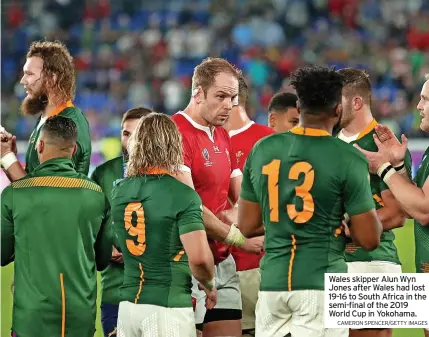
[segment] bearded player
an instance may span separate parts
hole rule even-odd
[[[121,133],[122,155],[108,161],[97,167],[90,177],[101,187],[107,198],[111,203],[111,194],[114,187],[121,180],[125,177],[125,170],[128,157],[127,147],[128,141],[132,133],[135,129],[141,117],[148,115],[151,111],[145,108],[140,107],[128,110],[123,116],[121,126]],[[111,337],[116,336],[116,329],[120,296],[119,289],[123,282],[124,276],[123,255],[113,246],[112,257],[108,267],[101,272],[101,319],[103,331],[105,337]]]
[[[379,247],[373,251],[368,252],[351,241],[346,245],[346,260],[348,267],[348,272],[353,273],[402,273],[401,265],[394,241],[395,237],[392,229],[402,227],[405,221],[405,217],[399,204],[386,184],[375,174],[370,174],[370,184],[375,206],[377,210],[377,215],[383,226],[383,232]],[[378,123],[374,118],[371,111],[371,84],[368,75],[362,70],[350,68],[345,68],[337,72],[344,76],[345,82],[342,95],[343,116],[340,125],[341,129],[337,137],[347,143],[352,144],[357,144],[362,148],[369,151],[375,151],[377,148],[374,137]],[[351,337],[358,337],[373,336],[388,337],[392,335],[392,329],[351,329]],[[411,156],[409,152],[404,162],[398,164],[397,170],[411,177]]]
[[[232,108],[231,113],[224,127],[228,131],[231,138],[232,150],[232,160],[236,160],[238,167],[242,170],[248,155],[257,141],[264,137],[275,133],[273,130],[263,125],[257,124],[250,120],[246,112],[246,107],[249,94],[249,90],[244,77],[240,74],[239,81],[238,104]],[[254,333],[255,325],[255,309],[259,291],[260,277],[259,265],[263,254],[253,254],[236,247],[231,247],[231,253],[235,261],[240,281],[240,285],[242,304],[242,324],[243,336],[249,336]]]
[[[347,272],[347,266],[344,259],[345,238],[341,234],[344,209],[350,216],[352,236],[366,249],[373,250],[378,246],[382,229],[376,215],[368,179],[368,165],[364,157],[357,151],[343,142],[331,136],[333,128],[341,116],[341,95],[344,78],[333,69],[318,67],[298,69],[292,76],[292,84],[297,92],[301,121],[300,125],[289,132],[268,136],[257,143],[249,155],[243,173],[243,181],[239,204],[238,226],[248,238],[265,232],[265,255],[261,262],[261,283],[256,312],[256,337],[282,337],[286,335],[313,337],[348,337],[348,329],[325,329],[324,318],[324,277],[326,272]]]
[[[413,183],[409,181],[408,177],[400,174],[395,168],[407,158],[407,139],[402,135],[402,143],[398,141],[390,129],[386,127],[379,126],[377,134],[380,138],[374,137],[380,152],[372,152],[360,149],[367,157],[369,162],[371,172],[377,174],[389,188],[393,195],[410,218],[414,218],[414,229],[416,252],[415,256],[416,272],[421,273],[429,273],[429,182],[428,178],[429,174],[429,147],[425,152]],[[420,128],[429,134],[429,73],[421,91],[420,100],[417,107],[422,117]],[[429,337],[429,329],[425,329],[425,337]]]
[[[30,138],[25,160],[25,171],[16,158],[16,137],[2,128],[1,132],[1,163],[4,170],[11,181],[19,179],[30,173],[40,164],[36,148],[42,126],[48,117],[56,115],[71,118],[78,127],[77,151],[72,158],[77,172],[87,175],[90,167],[91,147],[91,141],[88,122],[81,110],[74,106],[72,102],[75,92],[75,72],[73,59],[66,47],[60,42],[37,41],[32,43],[28,51],[24,68],[24,74],[20,82],[26,90],[27,95],[22,102],[21,109],[25,116],[40,115]]]
[[[230,155],[232,151],[230,139],[226,130],[222,128],[229,116],[232,108],[236,103],[239,89],[238,80],[239,75],[236,69],[227,61],[219,58],[208,58],[195,68],[192,80],[192,96],[190,102],[184,111],[180,111],[172,117],[178,126],[183,138],[184,158],[184,164],[178,179],[195,189],[201,197],[204,207],[204,224],[209,237],[215,263],[215,278],[218,295],[217,304],[214,309],[206,311],[204,305],[205,293],[198,290],[194,281],[193,295],[196,300],[196,323],[199,330],[204,329],[204,337],[219,336],[241,336],[241,296],[239,286],[239,281],[234,260],[224,243],[244,248],[248,251],[259,253],[262,248],[262,239],[245,240],[241,233],[234,224],[230,225],[219,220],[215,215],[224,211],[224,216],[233,220],[235,211],[229,202],[236,203],[239,197],[241,182],[241,172],[235,160],[231,160]]]

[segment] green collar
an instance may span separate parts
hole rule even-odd
[[[75,172],[75,169],[74,164],[71,159],[64,157],[59,157],[48,160],[36,167],[33,173],[45,172],[56,173],[71,172]]]

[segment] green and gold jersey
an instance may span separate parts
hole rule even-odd
[[[266,253],[261,262],[261,291],[284,291],[314,289],[324,289],[324,274],[328,272],[348,272],[344,257],[345,239],[342,233],[341,224],[344,212],[354,216],[374,209],[368,177],[368,165],[366,159],[358,150],[331,136],[325,131],[307,128],[297,127],[286,133],[277,134],[267,137],[255,145],[245,164],[241,194],[242,199],[260,204],[265,228],[265,249]]]
[[[111,256],[112,238],[112,226],[104,221],[108,216],[109,205],[100,187],[84,175],[75,171],[71,160],[64,158],[55,158],[42,163],[32,173],[8,186],[1,194],[1,266],[15,260],[14,273],[15,288],[13,310],[13,330],[20,336],[58,336],[62,335],[74,337],[83,336],[93,336],[95,328],[97,288],[96,270],[103,270],[108,264]]]
[[[429,273],[429,226],[423,226],[415,219],[414,224],[415,243],[416,249],[415,259],[416,267],[416,272],[421,273]],[[416,175],[415,180],[414,178],[416,184],[419,188],[423,187],[429,175],[429,147],[425,152],[423,158]]]
[[[76,152],[72,159],[77,172],[86,175],[88,175],[90,165],[91,153],[92,150],[90,133],[88,121],[82,111],[74,106],[70,100],[67,103],[61,106],[52,114],[49,116],[57,115],[70,118],[76,123],[78,133],[77,138],[77,143],[78,147]],[[30,137],[29,143],[26,154],[25,163],[26,167],[25,168],[27,174],[32,172],[39,164],[39,161],[36,147],[40,135],[41,127],[45,120],[41,116],[38,120],[37,124]]]
[[[102,189],[110,203],[111,201],[111,196],[113,188],[119,181],[123,179],[125,170],[125,163],[122,155],[104,163],[96,168],[91,175],[91,179],[95,181]],[[123,282],[124,265],[121,263],[117,263],[111,262],[107,268],[101,272],[101,303],[119,304],[120,300],[120,294],[119,289]],[[111,223],[111,217],[109,217],[108,222]]]
[[[389,261],[393,263],[400,264],[400,262],[395,244],[394,245],[395,236],[392,230],[385,230],[382,234],[379,247],[372,251],[367,251],[363,249],[356,244],[348,240],[345,257],[347,262]],[[373,136],[375,133],[375,128],[378,123],[374,120],[355,138],[357,139],[347,142],[350,144],[358,144],[362,149],[373,152],[379,151],[374,141]],[[370,185],[376,210],[385,207],[382,198],[382,191],[386,190],[389,188],[377,174],[370,174]],[[405,165],[411,180],[411,156],[408,151],[405,161]],[[348,141],[340,134],[337,136],[344,141]]]
[[[114,189],[112,195],[112,216],[119,246],[122,252],[125,266],[123,284],[120,290],[121,294],[121,300],[141,304],[148,304],[166,307],[192,307],[191,292],[192,282],[188,259],[180,239],[180,235],[199,230],[205,230],[202,217],[202,202],[197,193],[192,189],[161,170],[153,170],[151,174],[128,178],[121,181]]]

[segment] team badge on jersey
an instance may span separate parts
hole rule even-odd
[[[202,154],[206,161],[208,161],[210,157],[207,148],[203,148],[205,149],[202,151]]]

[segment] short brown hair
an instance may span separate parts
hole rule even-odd
[[[73,100],[75,93],[75,70],[73,58],[63,43],[59,41],[36,41],[31,44],[27,54],[27,58],[34,57],[40,57],[43,61],[43,67],[42,74],[46,76],[47,80],[48,88],[52,88],[57,99],[61,101]],[[55,84],[52,79],[55,74],[57,78]]]
[[[217,75],[221,73],[226,73],[230,74],[234,76],[238,79],[239,77],[238,70],[231,64],[228,61],[221,58],[214,58],[208,57],[202,61],[199,65],[195,67],[192,79],[192,91],[193,91],[200,86],[206,95],[207,91],[214,82]]]
[[[124,113],[121,124],[121,126],[122,128],[124,124],[127,120],[134,119],[139,119],[142,117],[146,116],[154,111],[151,110],[143,107],[135,107],[137,108],[133,108]]]
[[[366,71],[352,68],[345,68],[337,71],[344,77],[344,82],[343,93],[348,96],[353,95],[358,95],[362,97],[366,104],[370,104],[372,96],[372,88],[368,73]]]
[[[128,145],[129,160],[127,166],[127,176],[131,177],[147,173],[151,169],[164,169],[171,173],[177,173],[180,167],[183,163],[182,137],[174,121],[167,115],[154,112],[140,119],[136,128],[130,138]]]
[[[239,87],[238,100],[238,104],[243,107],[246,108],[247,101],[249,96],[249,89],[245,79],[241,71],[238,72],[239,78],[238,76]]]

